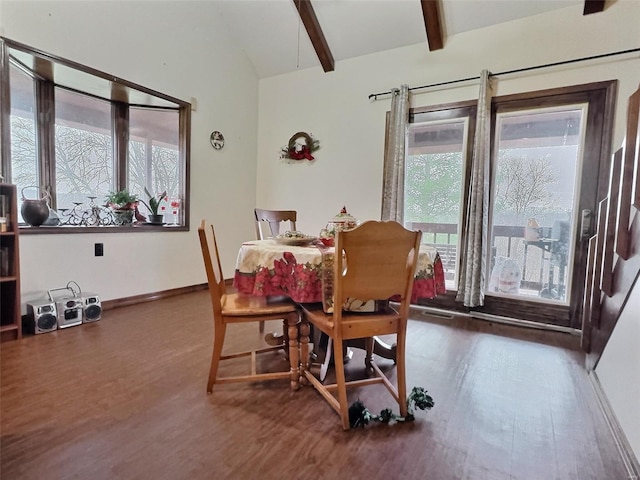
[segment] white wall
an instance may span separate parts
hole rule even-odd
[[[629,299],[619,319],[615,329],[596,368],[597,376],[617,419],[624,428],[625,434],[635,454],[636,458],[640,459],[640,410],[638,404],[640,396],[640,347],[639,349],[640,335],[640,282],[636,282]]]
[[[219,26],[212,2],[138,2],[116,1],[58,2],[4,1],[0,3],[0,33],[4,36],[61,57],[72,60],[186,101],[197,99],[197,110],[192,113],[191,160],[191,231],[181,233],[29,235],[20,236],[22,303],[41,295],[49,288],[65,286],[69,280],[75,280],[85,290],[97,292],[106,300],[203,283],[205,278],[196,230],[199,219],[205,216],[217,224],[226,276],[232,276],[238,244],[254,236],[253,215],[255,200],[258,99],[258,81],[252,66]],[[226,145],[221,151],[214,150],[208,141],[212,130],[220,130],[225,135]],[[94,257],[94,242],[104,242],[105,257]]]

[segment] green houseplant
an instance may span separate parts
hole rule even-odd
[[[163,215],[158,213],[158,211],[161,202],[167,198],[167,194],[166,190],[159,194],[153,195],[149,192],[146,186],[144,190],[148,198],[148,202],[141,199],[140,200],[147,208],[150,212],[149,221],[150,223],[159,224],[163,222]]]
[[[137,207],[139,201],[137,195],[129,193],[127,189],[114,192],[109,192],[105,199],[106,205],[107,206],[112,209],[116,225],[128,225],[132,223],[134,212]]]

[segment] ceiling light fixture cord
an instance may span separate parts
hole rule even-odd
[[[301,25],[300,6],[300,0],[298,0],[298,19],[297,42],[297,59],[296,68],[299,69],[300,65],[300,35]]]

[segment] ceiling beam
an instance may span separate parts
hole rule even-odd
[[[443,48],[443,38],[440,20],[439,9],[439,0],[421,0],[421,4],[423,13],[423,17],[427,36],[429,50],[431,51],[438,50]]]
[[[292,0],[298,12],[303,23],[320,62],[325,72],[334,71],[334,60],[321,28],[310,0]]]
[[[605,0],[585,0],[583,12],[583,15],[587,15],[589,14],[596,13],[604,11],[605,4]]]

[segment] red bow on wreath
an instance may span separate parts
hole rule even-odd
[[[298,160],[306,159],[310,161],[315,159],[311,154],[311,152],[307,146],[304,144],[298,152],[295,148],[289,150],[288,154],[291,159]]]
[[[281,152],[281,157],[296,160],[301,160],[305,159],[311,161],[315,159],[312,153],[320,148],[319,141],[312,138],[313,137],[305,132],[298,132],[291,137],[287,146],[282,147]],[[304,140],[304,143],[297,143],[298,138]]]

